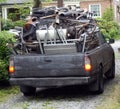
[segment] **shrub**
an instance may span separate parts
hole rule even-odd
[[[18,26],[23,27],[26,21],[22,20],[14,21],[14,22],[11,20],[2,20],[2,30],[8,30],[14,28],[16,26]]]
[[[116,24],[118,23],[113,20],[113,11],[110,7],[110,9],[107,9],[104,13],[102,18],[97,19],[98,21],[98,25],[104,35],[105,36],[110,38],[114,38],[114,39],[118,38],[118,35],[120,38],[120,29],[118,24]]]
[[[112,38],[116,38],[116,36],[120,36],[120,32],[118,31],[120,31],[119,27],[117,23],[113,21],[107,21],[103,19],[99,19],[100,21],[99,20],[98,25],[103,34],[107,37]]]
[[[102,18],[106,20],[107,21],[113,21],[114,19],[114,13],[112,8],[107,8],[105,12],[103,14]]]
[[[11,41],[15,41],[13,37],[13,34],[11,34],[5,31],[1,31],[3,32],[0,32],[0,80],[4,80],[8,79],[8,73],[7,68],[8,64],[8,60],[11,53],[11,50],[6,47],[6,43],[10,41],[11,39]]]
[[[6,69],[7,69],[7,65],[4,60],[1,60],[0,58],[0,80],[3,80],[8,79],[8,75]]]
[[[14,27],[17,26],[23,27],[25,23],[25,21],[23,20],[19,20],[14,22]]]
[[[14,28],[14,24],[12,20],[8,19],[7,20],[3,19],[2,20],[2,30],[8,30],[12,28]]]

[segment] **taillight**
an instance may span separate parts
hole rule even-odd
[[[12,60],[10,60],[9,68],[9,72],[10,74],[14,73],[15,69],[14,66],[14,61]]]
[[[85,63],[84,68],[86,72],[88,72],[92,70],[92,67],[90,58],[87,56],[85,56]]]

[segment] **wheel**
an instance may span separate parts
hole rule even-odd
[[[20,86],[20,90],[24,95],[25,96],[30,96],[35,95],[36,89],[36,88],[28,86]]]
[[[115,60],[113,58],[112,63],[112,64],[110,68],[110,70],[104,75],[109,79],[114,79],[115,77]]]
[[[104,79],[102,66],[100,66],[100,69],[97,75],[97,80],[91,84],[89,85],[89,89],[92,93],[93,92],[97,94],[100,94],[104,92]]]

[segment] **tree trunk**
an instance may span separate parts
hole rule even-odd
[[[112,0],[110,0],[110,8],[114,8],[112,6]]]
[[[34,6],[33,4],[33,8],[41,8],[42,6],[41,0],[33,0]]]
[[[63,7],[63,0],[57,0],[58,7]]]

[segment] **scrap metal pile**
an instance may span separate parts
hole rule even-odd
[[[27,24],[27,28],[25,27],[21,28],[17,28],[17,29],[19,32],[19,33],[16,38],[17,40],[16,44],[13,44],[13,49],[15,54],[26,54],[30,53],[49,54],[52,52],[56,53],[54,51],[60,48],[61,51],[64,48],[66,48],[66,52],[71,53],[69,52],[74,51],[72,48],[75,48],[72,46],[75,46],[76,51],[74,52],[85,52],[89,47],[90,42],[93,42],[93,38],[94,40],[95,38],[97,43],[96,32],[99,31],[96,21],[92,18],[92,16],[93,14],[87,11],[85,12],[84,10],[78,9],[70,10],[72,9],[64,8],[65,7],[59,8],[51,7],[49,8],[42,9],[40,10],[34,10],[32,16],[34,16],[31,24],[29,23]],[[71,49],[72,50],[67,51],[67,48],[71,48]],[[50,52],[51,49],[55,49],[51,51]],[[50,53],[47,52],[49,51]]]

